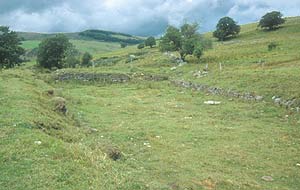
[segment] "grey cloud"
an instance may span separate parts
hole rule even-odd
[[[194,22],[200,22],[202,31],[213,30],[220,17],[227,16],[231,16],[240,23],[244,23],[256,21],[266,12],[272,10],[281,10],[286,16],[299,15],[300,0],[291,0],[287,1],[281,0],[129,0],[51,0],[0,0],[0,25],[10,25],[14,30],[44,32],[73,32],[92,28],[117,31],[140,35],[157,35],[162,33],[167,25],[171,24],[177,26],[185,21]]]

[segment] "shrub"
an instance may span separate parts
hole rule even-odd
[[[277,48],[278,44],[274,42],[272,42],[268,44],[268,50],[271,51],[272,51],[272,50]]]
[[[142,49],[146,46],[142,43],[138,45],[137,47],[138,49]]]
[[[123,42],[121,42],[120,45],[121,48],[123,48],[127,47],[127,44]]]
[[[156,41],[154,37],[148,37],[145,42],[145,46],[149,46],[151,48],[156,45]]]
[[[81,65],[84,66],[89,66],[93,65],[91,63],[93,62],[91,62],[93,58],[93,56],[89,53],[87,52],[86,51],[82,57]]]

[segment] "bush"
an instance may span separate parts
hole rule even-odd
[[[272,50],[277,48],[278,44],[274,42],[270,42],[272,43],[268,44],[268,50],[271,51],[272,51]]]
[[[82,57],[81,65],[84,66],[91,66],[92,64],[92,62],[91,62],[93,58],[91,54],[87,52],[86,51]]]
[[[15,66],[20,64],[23,60],[19,57],[25,53],[25,50],[21,47],[20,46],[21,40],[18,36],[16,32],[12,31],[9,30],[9,27],[0,26],[0,69],[3,68],[11,68]]]
[[[121,49],[122,48],[128,47],[127,46],[127,44],[122,42],[120,44]]]
[[[66,52],[66,55],[64,67],[72,68],[76,68],[76,66],[80,65],[80,52],[76,49],[74,45],[71,45]]]
[[[156,41],[154,37],[150,37],[148,38],[147,38],[145,42],[145,46],[149,46],[151,48],[156,45]]]
[[[139,49],[142,49],[146,46],[143,44],[144,43],[140,44],[136,47]]]
[[[37,63],[41,66],[45,68],[52,69],[50,68],[55,67],[59,69],[63,68],[66,62],[66,58],[68,54],[68,50],[74,46],[69,42],[69,41],[67,37],[61,34],[60,35],[56,35],[55,37],[48,38],[42,41],[39,45],[38,53],[37,58]]]
[[[282,17],[284,16],[280,13],[281,12],[275,11],[268,13],[263,16],[260,21],[258,26],[262,28],[267,28],[269,30],[273,30],[279,27],[281,24],[285,23],[285,21]]]
[[[227,39],[226,38],[230,37],[234,37],[239,34],[240,30],[240,26],[238,25],[237,24],[232,18],[228,17],[225,17],[220,19],[216,27],[217,28],[216,31],[213,32],[213,36],[217,38],[219,41],[223,41]]]

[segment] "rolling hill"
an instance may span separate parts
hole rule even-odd
[[[107,31],[99,30],[86,30],[86,31],[75,33],[61,33],[65,35],[70,39],[75,40],[92,40],[104,42],[121,42],[129,44],[137,44],[142,42],[143,38],[121,33]],[[52,34],[40,33],[20,32],[18,32],[18,35],[24,39],[25,41],[30,40],[41,40],[49,37],[54,36],[59,33],[50,33]]]
[[[257,28],[255,23],[242,26],[241,33],[237,38],[224,42],[219,42],[212,38],[211,33],[205,35],[214,40],[214,48],[206,51],[200,60],[188,56],[189,63],[179,65],[176,59],[177,52],[161,53],[157,47],[139,50],[134,46],[108,51],[94,52],[96,66],[91,68],[64,69],[55,71],[42,71],[32,66],[34,62],[25,63],[22,67],[0,71],[0,189],[83,189],[158,190],[195,189],[206,190],[233,190],[237,189],[250,190],[295,190],[300,188],[300,159],[300,109],[300,82],[300,17],[288,18],[282,28],[269,32]],[[286,100],[296,100],[292,107],[279,103],[277,99]],[[57,100],[67,108],[67,113],[57,109]],[[220,105],[206,105],[206,101],[219,101]],[[271,50],[267,49],[270,43],[276,43],[277,47]],[[184,85],[175,86],[174,82],[181,81]],[[94,48],[87,42],[86,50]],[[135,59],[130,61],[130,55],[134,55]],[[250,99],[259,95],[259,99]]]
[[[62,33],[67,36],[70,40],[80,52],[88,52],[94,54],[104,53],[120,49],[120,43],[125,43],[129,45],[134,45],[143,42],[144,38],[121,33],[107,31],[99,30],[86,30],[86,31],[75,33]],[[40,33],[22,32],[18,32],[19,36],[24,39],[22,42],[22,47],[25,48],[29,53],[33,49],[38,47],[39,43],[44,39],[57,35],[56,33],[48,34]]]

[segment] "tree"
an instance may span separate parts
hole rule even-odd
[[[150,48],[151,48],[156,45],[156,41],[154,37],[148,37],[145,42],[145,46],[150,46]]]
[[[161,38],[160,49],[162,51],[179,51],[181,49],[182,45],[182,37],[181,33],[179,29],[173,26],[169,26],[166,31],[165,35]]]
[[[66,55],[64,67],[73,68],[74,68],[78,65],[80,65],[80,58],[81,52],[80,54],[79,49],[78,51],[72,43],[71,45],[66,52]]]
[[[20,64],[23,60],[19,57],[25,53],[25,51],[21,46],[20,48],[21,41],[16,32],[12,31],[10,31],[9,27],[1,26],[0,27],[0,69],[3,68],[11,68],[15,66]]]
[[[121,48],[123,48],[127,47],[127,43],[121,42],[120,45]]]
[[[213,32],[213,36],[217,38],[219,41],[223,41],[227,39],[226,38],[230,37],[234,37],[239,34],[240,30],[240,26],[238,25],[237,24],[232,18],[228,17],[224,17],[220,19],[216,27],[216,31]]]
[[[268,13],[263,16],[260,21],[258,26],[262,28],[267,28],[269,30],[273,30],[277,28],[282,24],[285,23],[285,19],[284,21],[283,17],[282,13],[281,13],[277,11],[273,11],[273,12]]]
[[[82,57],[81,65],[84,66],[91,66],[91,62],[93,58],[93,57],[90,53],[86,52],[85,52]]]
[[[37,63],[41,66],[50,69],[53,67],[59,68],[59,69],[63,68],[64,64],[65,64],[68,51],[72,46],[67,37],[61,34],[60,35],[56,35],[55,37],[48,38],[42,41],[39,46],[37,58]]]
[[[199,58],[202,56],[204,49],[210,48],[211,44],[198,33],[198,24],[189,24],[185,23],[187,24],[182,25],[180,29],[176,28],[177,27],[169,26],[167,29],[165,34],[161,39],[160,46],[160,50],[163,51],[178,51],[180,55],[182,60],[185,61],[185,57],[188,55],[193,55]]]
[[[137,48],[139,49],[143,49],[145,46],[146,45],[142,43],[138,45]]]

